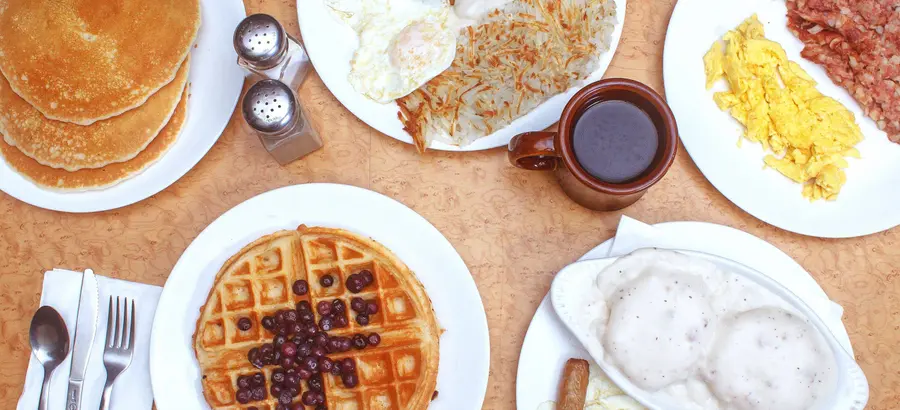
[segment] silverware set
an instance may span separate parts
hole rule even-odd
[[[131,364],[135,345],[135,300],[111,296],[109,300],[107,323],[107,332],[102,359],[108,376],[103,390],[99,410],[108,410],[113,387],[116,380]],[[83,275],[72,353],[71,368],[66,396],[65,410],[80,410],[82,393],[92,346],[97,327],[99,300],[96,279],[91,270],[86,270]],[[49,386],[54,370],[69,355],[69,332],[63,319],[56,310],[48,306],[43,306],[33,315],[30,331],[30,341],[33,354],[44,367],[44,375],[38,410],[48,410]]]

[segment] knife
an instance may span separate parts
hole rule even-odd
[[[96,330],[99,305],[98,287],[95,276],[92,270],[88,269],[83,274],[76,325],[68,389],[66,397],[66,410],[79,410],[81,406],[82,389],[84,382]]]

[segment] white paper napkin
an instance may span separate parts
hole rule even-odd
[[[98,409],[102,392],[106,379],[106,374],[102,359],[106,334],[109,300],[110,296],[128,297],[135,300],[135,325],[136,340],[134,356],[131,365],[119,377],[114,385],[110,406],[110,410],[150,410],[153,402],[149,369],[149,341],[154,316],[162,288],[148,285],[118,280],[97,275],[99,302],[97,327],[86,376],[81,405],[82,410]],[[70,354],[55,370],[51,379],[48,409],[64,409],[68,382],[80,291],[82,272],[55,269],[44,274],[41,304],[55,308],[65,320],[70,335]],[[28,367],[24,388],[16,410],[37,410],[44,369],[32,354]]]
[[[767,269],[761,269],[755,261],[747,258],[747,252],[728,243],[719,243],[718,249],[714,251],[710,249],[688,249],[681,238],[663,234],[652,226],[629,217],[623,215],[620,220],[615,237],[608,256],[612,257],[624,255],[638,249],[643,248],[653,247],[702,251],[733,260],[765,273]],[[767,272],[769,276],[789,289],[797,295],[822,317],[823,311],[828,318],[837,320],[825,320],[834,333],[833,323],[840,324],[843,311],[843,307],[829,299],[814,294],[803,284],[797,282],[795,278],[784,276],[773,276],[771,272]],[[711,243],[716,239],[710,238]]]

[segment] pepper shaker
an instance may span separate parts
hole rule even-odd
[[[249,71],[257,80],[268,79],[275,79],[287,84],[291,89],[296,91],[308,74],[310,66],[310,60],[305,50],[298,40],[287,34],[282,25],[272,16],[265,14],[255,14],[245,18],[236,28],[233,39],[234,47],[238,55],[237,63]]]
[[[257,133],[261,142],[267,151],[282,165],[286,164],[305,156],[321,148],[323,143],[317,132],[311,126],[303,109],[297,101],[293,92],[287,85],[280,81],[271,79],[265,79],[254,84],[248,91],[244,98],[242,106],[243,116],[248,123]]]

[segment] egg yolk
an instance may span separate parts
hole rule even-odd
[[[390,61],[393,66],[404,72],[415,72],[420,71],[429,66],[435,61],[439,60],[441,56],[441,50],[447,47],[455,47],[455,39],[449,39],[444,30],[432,23],[421,21],[406,26],[393,40],[390,49]]]

